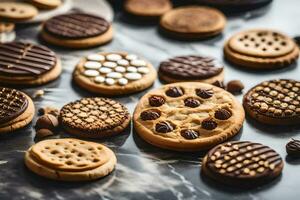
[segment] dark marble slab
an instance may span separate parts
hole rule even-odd
[[[226,187],[209,181],[202,177],[200,173],[201,159],[206,152],[188,153],[179,153],[162,150],[151,146],[142,141],[131,128],[119,136],[101,141],[114,150],[118,159],[117,169],[110,175],[97,181],[85,183],[63,183],[44,179],[35,175],[25,168],[23,160],[24,151],[34,143],[34,133],[32,126],[5,137],[0,137],[0,200],[9,199],[15,200],[24,199],[87,199],[146,200],[163,199],[167,200],[184,199],[219,199],[238,200],[251,199],[255,200],[262,199],[285,199],[290,200],[299,199],[300,192],[298,188],[300,184],[300,162],[286,157],[285,144],[292,137],[299,138],[300,129],[293,127],[280,128],[260,125],[247,118],[241,132],[235,139],[247,140],[259,142],[270,146],[278,151],[285,161],[285,166],[282,176],[270,184],[250,190],[244,190]],[[114,51],[121,50],[139,54],[148,59],[157,67],[159,62],[171,56],[189,54],[203,54],[217,57],[222,61],[222,48],[224,41],[234,33],[247,28],[271,28],[278,29],[292,36],[300,34],[299,10],[300,4],[298,0],[276,0],[268,10],[244,13],[240,16],[230,17],[224,35],[205,41],[188,42],[171,40],[158,34],[156,25],[149,25],[126,20],[122,14],[118,14],[114,22],[116,32],[113,42],[105,46],[87,50],[69,50],[50,46],[61,57],[64,70],[60,79],[42,87],[45,91],[45,95],[39,99],[35,99],[35,107],[51,106],[60,107],[70,101],[92,95],[76,87],[71,81],[71,73],[79,58],[92,52],[103,51]],[[264,80],[275,78],[290,78],[299,79],[300,68],[295,65],[285,69],[268,72],[262,72],[248,71],[236,68],[223,61],[226,67],[226,80],[241,79],[246,86],[246,90]],[[18,26],[17,35],[18,39],[31,41],[44,44],[38,38],[39,26]],[[136,104],[145,91],[131,96],[113,98],[125,104],[132,113]],[[24,90],[30,94],[40,88],[33,88]],[[152,88],[159,87],[161,83],[157,80]],[[241,100],[242,94],[236,97]]]

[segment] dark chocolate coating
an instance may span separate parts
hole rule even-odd
[[[286,146],[286,150],[289,156],[298,157],[300,157],[300,141],[298,140],[292,139],[292,141],[288,142]]]

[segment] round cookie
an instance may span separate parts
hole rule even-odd
[[[73,73],[73,78],[76,83],[83,88],[91,92],[99,94],[110,95],[122,95],[136,92],[141,91],[151,86],[155,80],[157,76],[157,74],[153,66],[147,61],[138,57],[137,55],[124,53],[116,53],[100,52],[102,53],[93,54],[89,55],[81,60],[76,67]]]
[[[42,141],[34,145],[25,152],[25,163],[28,169],[29,169],[35,173],[46,178],[62,181],[89,181],[101,178],[111,173],[114,169],[117,161],[114,153],[110,149],[103,145],[97,143],[91,142],[68,138],[63,139],[54,139]]]
[[[266,124],[279,125],[283,125],[300,124],[300,82],[293,80],[281,79],[279,80],[272,80],[263,82],[257,85],[252,88],[245,94],[244,98],[243,103],[245,110],[251,117],[260,122]]]
[[[167,85],[155,90],[149,92],[143,96],[134,111],[134,126],[136,131],[144,140],[153,145],[163,148],[178,151],[195,151],[208,149],[232,137],[237,134],[242,126],[245,117],[243,108],[233,95],[226,91],[218,87],[208,84],[196,82],[182,82]]]
[[[31,98],[22,92],[14,89],[0,87],[0,108],[1,106],[0,115],[0,135],[10,133],[22,128],[29,124],[32,120],[35,112],[35,109],[32,101]]]
[[[102,138],[118,134],[124,131],[128,126],[130,122],[130,115],[126,107],[122,105],[122,104],[111,99],[103,98],[83,98],[83,99],[70,103],[66,105],[61,109],[59,118],[61,125],[68,133],[76,135],[80,137],[91,138]]]
[[[159,74],[160,79],[168,83],[180,82],[191,81],[197,81],[212,84],[216,82],[216,81],[223,82],[224,78],[224,73],[223,66],[213,58],[193,55],[188,56],[178,56],[167,60],[160,63],[158,74]]]
[[[0,44],[0,80],[2,84],[15,85],[40,85],[57,79],[61,72],[61,64],[59,59],[58,59],[53,51],[44,46],[34,44],[30,43],[18,42],[12,42],[10,43]]]
[[[90,14],[82,13],[70,13],[56,16],[46,21],[43,25],[41,35],[43,39],[52,44],[59,46],[67,47],[72,48],[85,48],[102,45],[112,40],[113,34],[113,30],[111,24],[101,17]]]
[[[142,17],[159,17],[168,11],[172,9],[172,4],[170,0],[150,0],[152,1],[146,0],[126,0],[124,6],[126,12],[130,14]]]
[[[34,17],[38,14],[38,10],[33,6],[29,4],[25,3],[15,2],[0,2],[0,20],[3,20],[17,22],[28,20]]]
[[[56,8],[62,4],[62,1],[60,0],[28,0],[30,3],[37,7],[41,9],[52,9]]]
[[[160,21],[160,25],[163,31],[168,34],[179,38],[190,39],[202,39],[214,36],[220,34],[224,28],[226,23],[226,19],[224,15],[219,11],[213,8],[197,6],[188,6],[186,7],[180,7],[172,10],[168,12],[163,15]]]
[[[287,36],[283,34],[276,31],[261,29],[263,30],[250,30],[239,33],[231,37],[225,45],[224,50],[224,55],[227,60],[239,66],[254,69],[272,69],[284,67],[288,66],[297,60],[299,55],[299,49],[293,40]]]
[[[233,141],[231,142],[223,143],[210,150],[203,160],[202,165],[202,172],[207,176],[221,183],[241,187],[255,187],[261,184],[267,183],[280,175],[282,171],[283,167],[283,161],[279,154],[269,147],[261,144],[245,141]]]

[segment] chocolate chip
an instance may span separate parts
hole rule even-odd
[[[223,108],[221,109],[220,109],[216,111],[214,116],[216,117],[214,118],[221,120],[225,120],[229,119],[232,115],[232,113],[228,110]]]
[[[165,121],[163,121],[156,124],[156,131],[160,133],[165,133],[170,132],[174,130],[174,125],[169,122]]]
[[[182,130],[181,132],[181,136],[185,138],[186,139],[191,140],[195,139],[199,137],[199,133],[197,131],[189,129],[185,130]]]
[[[151,109],[152,110],[147,110],[142,112],[140,115],[141,119],[145,121],[149,120],[153,120],[158,119],[161,115],[161,114],[159,110]]]
[[[165,101],[164,97],[156,95],[154,95],[149,98],[149,103],[151,106],[158,107],[164,104],[165,102]]]
[[[229,91],[229,92],[234,94],[239,93],[241,93],[244,88],[244,86],[242,82],[238,80],[231,80],[233,81],[229,81],[227,84],[227,88],[226,86],[227,91]]]
[[[217,123],[211,119],[207,119],[203,121],[202,122],[201,124],[204,129],[211,130],[215,129],[217,127]]]
[[[185,106],[193,108],[198,107],[200,105],[200,101],[198,99],[192,98],[188,98],[184,100],[184,102]]]
[[[298,140],[292,139],[292,142],[291,140],[288,144],[287,142],[286,148],[286,152],[287,150],[288,155],[296,157],[300,157],[300,141]]]
[[[178,97],[183,95],[184,94],[183,89],[176,87],[171,87],[166,91],[166,95],[172,97]]]
[[[196,89],[196,92],[197,96],[198,96],[204,99],[207,99],[213,96],[213,90],[209,89]]]
[[[225,87],[224,83],[220,81],[215,81],[217,82],[212,83],[212,85],[219,87],[223,89],[225,88]]]

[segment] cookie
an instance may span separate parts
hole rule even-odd
[[[219,11],[213,8],[198,6],[190,6],[186,7],[181,7],[171,10],[163,15],[160,21],[160,25],[162,30],[168,35],[180,38],[187,39],[202,39],[214,36],[220,34],[223,30],[226,23],[226,19],[224,15]]]
[[[260,30],[250,30],[239,33],[231,37],[225,45],[224,50],[224,55],[227,60],[239,66],[254,69],[272,69],[286,67],[290,65],[295,62],[298,58],[299,54],[299,49],[293,40],[287,36],[283,34],[276,31],[262,29]]]
[[[43,25],[41,35],[44,40],[54,45],[72,48],[85,48],[102,45],[112,40],[113,34],[113,30],[111,24],[101,17],[90,14],[82,13],[70,13],[56,16],[46,21]]]
[[[35,109],[32,101],[31,98],[22,92],[14,89],[0,87],[0,109],[1,107],[0,114],[0,135],[10,133],[22,128],[29,124],[32,120],[34,115]]]
[[[60,0],[28,0],[29,2],[38,8],[43,9],[53,9],[59,7],[62,3],[62,1]]]
[[[59,118],[61,126],[69,133],[76,135],[80,137],[91,138],[101,138],[110,136],[118,134],[124,131],[130,122],[130,115],[126,107],[122,105],[122,104],[111,99],[103,98],[83,98],[83,99],[70,103],[66,105],[61,109]]]
[[[99,94],[110,95],[122,95],[136,92],[144,90],[152,85],[156,78],[157,74],[153,66],[147,61],[133,54],[122,53],[104,52],[95,54],[91,54],[81,60],[76,67],[73,73],[73,78],[76,83],[83,88],[91,92]]]
[[[25,163],[28,169],[37,174],[46,178],[62,181],[89,181],[101,178],[111,173],[114,169],[117,161],[114,153],[110,149],[103,145],[97,143],[91,142],[68,138],[63,139],[56,139],[46,140],[39,142],[28,149],[25,154]]]
[[[61,71],[61,67],[60,60],[58,59],[53,51],[44,46],[34,44],[30,43],[18,42],[12,42],[10,43],[0,44],[0,80],[1,84],[16,85],[40,85],[55,80],[60,75]]]
[[[158,73],[161,80],[168,83],[180,82],[191,81],[196,81],[203,82],[211,84],[215,83],[216,81],[223,82],[224,78],[224,74],[223,65],[221,64],[213,58],[193,55],[188,56],[180,56],[169,59],[160,63],[159,69]]]
[[[17,22],[28,20],[33,18],[34,17],[38,14],[38,10],[33,6],[29,4],[25,3],[15,2],[0,2],[0,20],[10,21]]]
[[[269,147],[261,144],[245,141],[232,141],[217,146],[208,152],[208,153],[204,158],[201,166],[203,174],[221,183],[241,187],[255,187],[261,184],[266,183],[274,179],[280,175],[282,171],[283,167],[283,161],[279,154]]]
[[[246,112],[254,119],[260,122],[266,124],[279,125],[283,125],[300,124],[300,82],[293,80],[281,79],[279,80],[272,80],[263,82],[257,85],[252,88],[245,94],[243,102],[244,107]]]
[[[244,119],[244,111],[242,106],[235,98],[232,94],[218,87],[209,84],[196,82],[183,82],[166,85],[155,90],[149,92],[143,96],[134,111],[134,127],[137,132],[144,140],[153,145],[163,148],[178,151],[195,151],[208,149],[232,137],[237,134],[242,126]]]
[[[146,0],[126,0],[124,6],[125,11],[130,14],[133,15],[143,17],[152,17],[150,18],[156,17],[154,18],[159,17],[168,11],[172,9],[172,4],[170,0],[150,0],[152,1]]]

